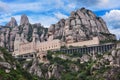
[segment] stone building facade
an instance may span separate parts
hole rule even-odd
[[[67,47],[72,46],[77,46],[75,47],[80,46],[86,46],[90,45],[99,44],[99,38],[97,37],[93,37],[93,39],[91,40],[84,41],[71,43],[67,43],[66,45]]]
[[[75,42],[71,43],[67,43],[60,41],[62,40],[56,39],[52,39],[51,40],[52,36],[49,37],[51,38],[47,40],[49,41],[41,42],[37,40],[36,39],[37,34],[36,36],[36,31],[35,29],[32,36],[33,38],[32,42],[28,42],[25,40],[24,39],[22,35],[21,36],[18,34],[16,34],[16,36],[14,44],[15,47],[14,48],[13,56],[24,55],[29,53],[33,53],[38,51],[40,54],[40,52],[44,52],[50,50],[60,50],[61,46],[67,46],[65,47],[74,46],[82,46],[86,45],[86,46],[90,45],[99,44],[99,40],[98,37],[95,37],[91,40],[79,42],[73,43]]]
[[[46,42],[41,42],[37,40],[36,39],[37,33],[36,35],[36,30],[34,30],[33,34],[32,38],[33,36],[33,38],[32,42],[28,42],[25,40],[24,39],[22,35],[20,37],[20,34],[16,34],[16,36],[14,44],[15,47],[14,48],[13,56],[22,55],[30,53],[32,53],[37,52],[35,51],[41,52],[49,50],[56,50],[61,48],[62,44],[60,40],[59,39],[44,41]]]

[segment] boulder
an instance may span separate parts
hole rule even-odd
[[[2,67],[7,69],[11,69],[12,66],[7,62],[0,62],[0,66],[2,66]]]

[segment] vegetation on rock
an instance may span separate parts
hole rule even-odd
[[[32,75],[22,68],[21,64],[13,58],[9,52],[7,51],[6,50],[6,49],[0,47],[0,80],[38,80],[37,77]],[[5,64],[9,64],[10,65],[5,65]]]

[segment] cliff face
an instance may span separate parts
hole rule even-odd
[[[65,19],[61,19],[58,23],[51,25],[48,29],[43,27],[40,23],[30,24],[28,17],[25,15],[23,15],[21,16],[20,25],[17,25],[17,23],[15,19],[13,18],[12,17],[10,22],[6,24],[6,26],[0,28],[0,46],[5,47],[10,51],[13,51],[14,47],[15,47],[14,44],[16,36],[16,33],[19,33],[24,43],[25,42],[30,42],[32,41],[32,37],[33,29],[36,28],[36,33],[35,38],[36,36],[37,41],[42,42],[51,39],[51,40],[56,39],[60,39],[62,41],[69,43],[73,42],[77,42],[81,41],[88,40],[92,39],[94,36],[98,36],[101,41],[108,40],[115,40],[115,35],[111,34],[108,29],[106,25],[106,24],[102,18],[98,17],[91,11],[84,8],[82,8],[76,11],[71,12],[71,14],[69,18]]]
[[[69,18],[65,19],[61,19],[58,23],[51,25],[49,29],[48,30],[48,35],[53,35],[54,38],[57,39],[55,38],[61,39],[67,42],[76,42],[86,40],[88,40],[94,37],[95,36],[100,36],[98,37],[102,40],[107,39],[105,35],[101,34],[102,33],[108,34],[110,37],[111,35],[114,40],[115,36],[110,33],[107,27],[105,22],[104,21],[101,17],[97,17],[93,12],[84,8],[82,8],[76,11],[71,12],[71,14]]]

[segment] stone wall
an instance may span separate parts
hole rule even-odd
[[[60,46],[63,46],[62,42],[58,39],[53,39],[55,40],[47,41],[39,43],[33,42],[35,41],[28,43],[17,43],[18,46],[17,51],[16,49],[13,53],[14,56],[26,54],[31,53],[38,51],[41,52],[51,50],[58,50],[62,47]],[[71,46],[82,46],[87,45],[85,46],[90,45],[99,44],[99,40],[98,37],[95,37],[91,40],[84,41],[72,43],[64,43],[64,45],[68,47]]]
[[[91,40],[84,41],[72,43],[68,43],[66,46],[68,47],[73,46],[86,46],[90,45],[99,44],[99,40],[98,37],[93,37],[93,39]]]
[[[20,45],[19,50],[19,54],[17,55],[20,55],[28,53],[35,52],[35,46],[34,42],[29,43],[21,44]]]
[[[13,53],[14,56],[16,56],[25,54],[32,53],[37,51],[42,52],[43,51],[52,50],[56,49],[54,50],[59,49],[60,49],[62,44],[61,45],[61,41],[57,39],[54,39],[56,40],[42,42],[41,43],[37,43],[33,41],[33,42],[26,43],[15,43],[15,46],[17,44],[18,46],[18,47]]]
[[[62,44],[61,45],[61,41],[57,39],[55,39],[55,40],[43,42],[38,45],[37,46],[37,50],[39,50],[39,52],[42,51],[52,50],[56,49],[60,49]]]

